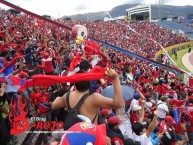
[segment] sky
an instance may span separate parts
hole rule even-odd
[[[136,3],[147,4],[159,4],[159,1],[162,1],[163,4],[168,5],[173,5],[182,6],[189,5],[193,5],[193,0],[144,0],[6,0],[9,2],[16,5],[21,7],[27,10],[40,15],[49,15],[55,18],[59,18],[65,15],[83,14],[89,12],[109,11],[114,7],[123,4],[132,4]],[[4,5],[0,3],[0,7],[6,9],[10,9]]]

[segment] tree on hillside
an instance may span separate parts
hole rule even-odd
[[[43,15],[42,17],[49,19],[52,17],[48,15]]]
[[[21,12],[17,10],[14,9],[11,9],[7,10],[7,11],[13,14],[20,14]]]
[[[67,18],[63,18],[63,20],[68,20],[66,21],[73,19],[69,17],[65,17]]]

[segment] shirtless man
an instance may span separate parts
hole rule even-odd
[[[115,70],[107,68],[106,73],[105,71],[106,76],[112,79],[114,88],[114,97],[113,99],[105,97],[98,93],[94,93],[87,97],[86,99],[82,105],[79,110],[80,114],[85,116],[92,120],[94,119],[99,109],[99,108],[112,109],[116,109],[120,108],[124,105],[123,101],[123,97],[122,90],[120,82],[119,77]],[[83,95],[89,92],[89,81],[84,81],[83,82],[75,83],[76,89],[76,90],[71,92],[70,94],[69,101],[71,108],[74,108],[75,106]],[[65,108],[67,106],[66,99],[66,94],[63,95],[65,96],[59,97],[58,96],[52,104],[52,110],[56,110],[61,108]],[[98,114],[94,122],[92,123],[97,124],[98,116]],[[89,69],[83,69],[87,71]]]

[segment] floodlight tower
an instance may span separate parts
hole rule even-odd
[[[163,18],[162,17],[162,9],[163,11],[164,0],[159,0],[159,19]]]

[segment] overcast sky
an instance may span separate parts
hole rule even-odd
[[[81,14],[89,12],[105,11],[109,11],[110,10],[114,7],[123,4],[127,3],[131,4],[135,3],[152,4],[158,4],[159,0],[6,0],[12,3],[25,9],[40,15],[42,15],[46,14],[56,18],[59,18],[65,15]],[[165,1],[162,3],[169,5],[176,5],[180,6],[189,5],[193,5],[193,0],[160,0],[161,1]],[[0,7],[3,8],[8,9],[4,4],[3,6],[0,2]]]

